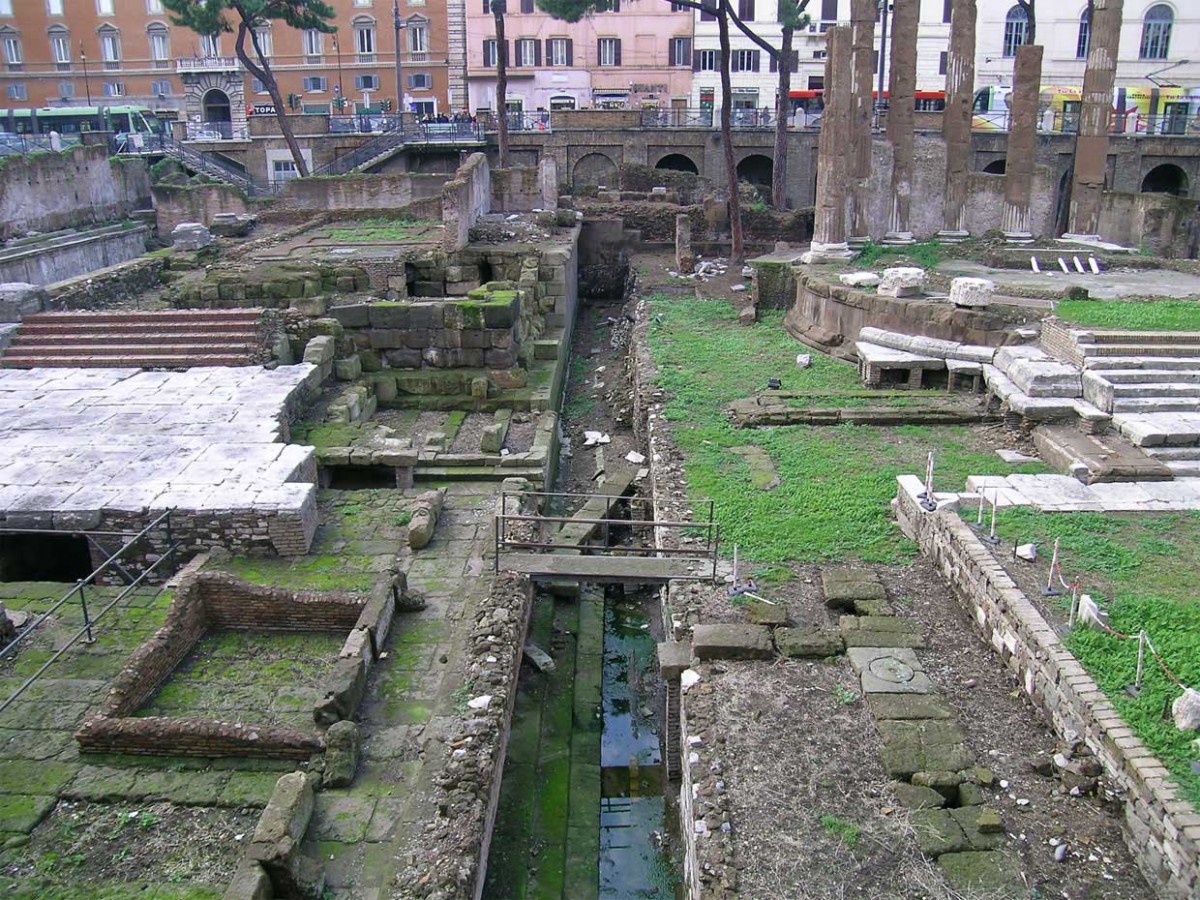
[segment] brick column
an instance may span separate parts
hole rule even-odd
[[[802,258],[803,263],[818,263],[844,260],[853,257],[846,241],[846,192],[849,164],[847,149],[850,138],[850,108],[852,79],[851,56],[851,29],[847,26],[835,26],[826,33],[827,51],[825,74],[824,110],[822,116],[818,150],[817,190],[813,240],[810,249]]]
[[[1043,48],[1039,45],[1025,45],[1018,48],[1016,59],[1005,172],[1005,198],[1002,229],[1007,241],[1017,243],[1031,243],[1033,239],[1030,220],[1030,208],[1036,153],[1038,114]]]
[[[853,82],[850,128],[851,171],[850,182],[850,234],[848,239],[851,246],[860,247],[870,238],[870,199],[869,184],[872,160],[872,134],[874,62],[874,30],[878,9],[877,0],[851,0],[851,30]]]
[[[915,99],[919,0],[895,0],[892,22],[891,65],[889,76],[889,101],[887,135],[892,155],[891,199],[887,232],[884,239],[885,244],[908,244],[913,242],[910,221],[914,144]]]
[[[1082,104],[1076,147],[1068,232],[1064,237],[1098,240],[1101,200],[1107,169],[1108,144],[1116,64],[1118,54],[1124,0],[1094,0],[1090,44],[1084,78]]]
[[[946,107],[943,118],[943,135],[946,157],[946,177],[943,230],[937,236],[945,242],[958,242],[969,236],[966,226],[965,215],[971,154],[971,131],[975,73],[975,38],[977,14],[976,0],[954,0],[946,82]]]

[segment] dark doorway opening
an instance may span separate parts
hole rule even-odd
[[[655,168],[661,170],[665,170],[687,172],[693,174],[698,174],[698,169],[695,163],[688,157],[682,154],[669,154],[656,163]]]
[[[0,534],[0,582],[28,581],[74,582],[89,577],[94,568],[87,539],[78,535],[18,534]]]
[[[1154,168],[1145,176],[1141,188],[1142,193],[1164,193],[1179,197],[1187,197],[1189,189],[1187,174],[1179,167],[1172,164],[1163,164]]]
[[[1006,173],[1006,158],[1002,158],[988,163],[982,170],[984,174],[1003,175]]]
[[[202,102],[205,122],[215,123],[220,122],[230,122],[232,118],[230,99],[226,93],[218,89],[210,89],[204,96]]]
[[[322,470],[327,487],[336,490],[360,490],[397,487],[396,469],[389,466],[361,466],[333,465],[325,466]]]

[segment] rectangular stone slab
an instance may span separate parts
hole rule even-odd
[[[765,626],[729,624],[704,624],[693,627],[692,637],[692,654],[702,660],[719,659],[769,659],[775,656],[769,628]]]
[[[879,693],[892,694],[928,694],[933,692],[932,684],[912,650],[905,648],[849,647],[847,653],[854,670],[859,673],[864,695]]]
[[[847,647],[860,647],[923,648],[925,644],[917,623],[903,618],[883,616],[841,616],[839,625]]]
[[[954,719],[954,711],[943,697],[935,694],[926,695],[882,693],[867,695],[867,705],[875,720],[942,719]]]

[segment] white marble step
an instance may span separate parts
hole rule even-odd
[[[1200,356],[1184,357],[1158,357],[1150,358],[1138,356],[1086,356],[1084,362],[1085,369],[1104,370],[1135,370],[1139,369],[1165,371],[1188,370],[1200,370]]]
[[[1200,460],[1200,446],[1184,446],[1178,447],[1154,446],[1143,448],[1147,454],[1166,463],[1174,461],[1181,461]]]
[[[1154,368],[1136,369],[1101,370],[1095,374],[1116,385],[1157,384],[1194,384],[1200,386],[1200,367],[1193,369],[1179,369],[1175,370]]]
[[[1188,413],[1200,413],[1200,397],[1168,397],[1155,396],[1151,397],[1114,397],[1110,411],[1115,415],[1125,413],[1165,413],[1169,412]]]
[[[1176,412],[1159,412],[1145,413],[1123,413],[1113,414],[1112,425],[1133,443],[1142,447],[1167,446],[1190,446],[1200,444],[1200,413]]]

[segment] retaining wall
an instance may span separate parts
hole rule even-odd
[[[932,560],[1006,666],[1017,676],[1025,691],[1043,711],[1061,737],[1071,732],[1083,738],[1103,764],[1109,782],[1125,794],[1126,843],[1146,877],[1164,898],[1194,898],[1200,890],[1200,814],[1180,796],[1165,767],[1134,734],[1077,659],[1066,648],[1056,631],[1010,578],[973,531],[954,511],[926,512],[916,498],[924,487],[916,476],[901,476],[894,506],[902,530],[919,543],[922,552]]]
[[[225,184],[213,183],[201,185],[175,185],[159,184],[152,188],[153,203],[157,216],[157,231],[164,238],[169,235],[178,224],[189,222],[210,223],[217,214],[230,213],[242,215],[252,211],[253,205],[238,188]]]
[[[73,310],[79,309],[94,310],[110,308],[127,303],[128,299],[158,286],[167,260],[153,256],[143,256],[136,259],[51,284],[47,288],[51,308]]]
[[[456,172],[454,178],[445,184],[442,192],[443,251],[451,253],[464,249],[469,241],[470,228],[480,216],[489,213],[491,208],[491,180],[487,157],[481,153],[474,153]]]
[[[418,200],[440,197],[448,178],[445,174],[357,174],[333,177],[316,177],[293,179],[286,184],[279,201],[283,204],[295,208],[321,211],[350,209],[383,210],[392,213],[399,207],[406,206]]]
[[[134,259],[145,253],[149,229],[143,225],[130,228],[108,228],[58,236],[8,249],[0,258],[0,282],[23,282],[43,286],[89,273]]]

